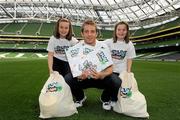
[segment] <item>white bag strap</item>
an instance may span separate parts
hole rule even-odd
[[[129,88],[133,87],[132,86],[132,82],[131,79],[128,78],[132,77],[129,75],[131,74],[125,71],[122,72],[122,74],[121,72],[119,77],[121,78],[122,82],[122,87]]]
[[[132,91],[135,91],[133,92],[138,91],[138,85],[133,73],[129,73],[129,79],[131,79],[132,83]]]
[[[122,82],[122,83],[121,87],[124,88],[131,88],[132,90],[132,91],[136,92],[134,91],[138,91],[138,87],[137,82],[135,78],[133,73],[132,72],[128,73],[127,71],[123,71],[120,75],[119,77],[121,78]]]
[[[121,78],[122,82],[121,88],[120,89],[120,93],[122,97],[127,98],[125,97],[130,97],[132,94],[132,89],[131,91],[132,87],[132,83],[131,79],[128,78],[130,77],[128,72],[126,71],[122,71],[124,72],[121,72],[119,77]]]

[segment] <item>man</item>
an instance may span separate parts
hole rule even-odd
[[[85,101],[86,97],[84,94],[83,89],[90,88],[95,88],[104,89],[102,94],[101,96],[101,100],[103,104],[103,109],[108,110],[112,109],[111,108],[111,106],[113,103],[114,105],[117,100],[117,96],[119,88],[121,84],[121,80],[117,77],[112,74],[113,66],[112,68],[112,65],[102,71],[98,72],[97,71],[92,69],[89,71],[83,71],[81,75],[73,78],[72,73],[70,73],[65,76],[65,80],[70,87],[73,95],[75,97],[76,101],[75,103],[76,107],[80,107],[83,106],[83,102]],[[77,44],[78,46],[82,47],[85,45],[90,46],[92,49],[105,48],[109,49],[108,48],[105,44],[96,40],[97,34],[97,27],[95,22],[91,20],[86,20],[83,24],[81,30],[81,34],[84,39],[85,40]],[[110,50],[109,53],[110,55]]]

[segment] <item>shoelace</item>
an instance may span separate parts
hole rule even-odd
[[[76,101],[75,103],[79,103],[80,105],[80,101]]]
[[[109,105],[111,103],[107,102],[104,102],[104,105]]]

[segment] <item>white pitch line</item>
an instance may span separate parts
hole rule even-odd
[[[159,53],[155,53],[142,57],[145,58],[151,58]]]
[[[165,53],[153,56],[154,57],[159,57],[167,55],[170,55],[177,52],[167,52],[169,53]]]
[[[3,53],[5,54],[0,54],[0,58],[5,58],[6,56],[7,55],[11,53]]]
[[[146,54],[139,54],[141,55],[136,55],[136,58],[144,56]]]
[[[17,53],[19,54],[14,57],[17,58],[24,56],[23,55],[25,54],[23,53]]]
[[[47,57],[47,55],[43,55],[39,53],[36,53],[37,56],[41,58]]]

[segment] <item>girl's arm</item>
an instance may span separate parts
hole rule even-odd
[[[132,60],[133,59],[127,59],[127,72],[131,72]]]
[[[48,52],[48,62],[49,74],[53,72],[53,68],[52,70],[53,64],[53,57],[54,53],[52,52]]]

